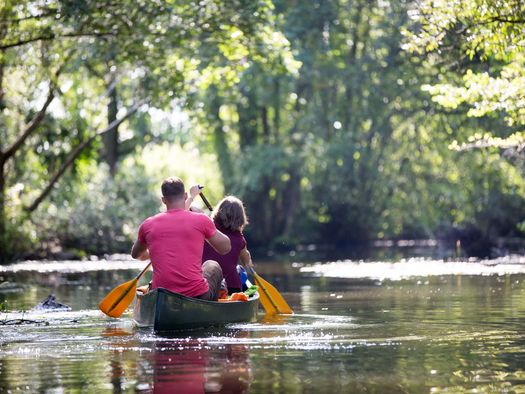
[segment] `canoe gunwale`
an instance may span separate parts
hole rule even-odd
[[[133,319],[138,327],[153,327],[155,332],[177,331],[215,326],[239,322],[251,322],[256,320],[259,301],[259,297],[257,293],[247,301],[227,302],[210,301],[190,297],[162,288],[157,288],[143,295],[138,292],[133,312]]]

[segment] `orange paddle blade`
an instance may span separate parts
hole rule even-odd
[[[293,311],[276,288],[262,278],[257,273],[253,272],[256,284],[259,288],[260,301],[267,314],[293,314]]]
[[[99,309],[108,316],[117,318],[121,316],[134,299],[137,286],[138,279],[136,278],[116,287],[100,302]]]

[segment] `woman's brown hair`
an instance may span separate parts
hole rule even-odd
[[[242,231],[244,227],[248,224],[248,221],[242,201],[234,196],[227,196],[220,201],[215,208],[212,214],[212,219],[217,226],[228,230],[235,231],[237,230]]]

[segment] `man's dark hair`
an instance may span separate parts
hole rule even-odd
[[[181,179],[177,177],[169,177],[163,181],[161,186],[162,196],[170,200],[175,200],[183,197],[185,190],[184,185]]]

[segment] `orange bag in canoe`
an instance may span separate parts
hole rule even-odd
[[[238,292],[240,293],[234,293],[230,296],[230,300],[235,301],[248,301],[248,296],[242,292]]]

